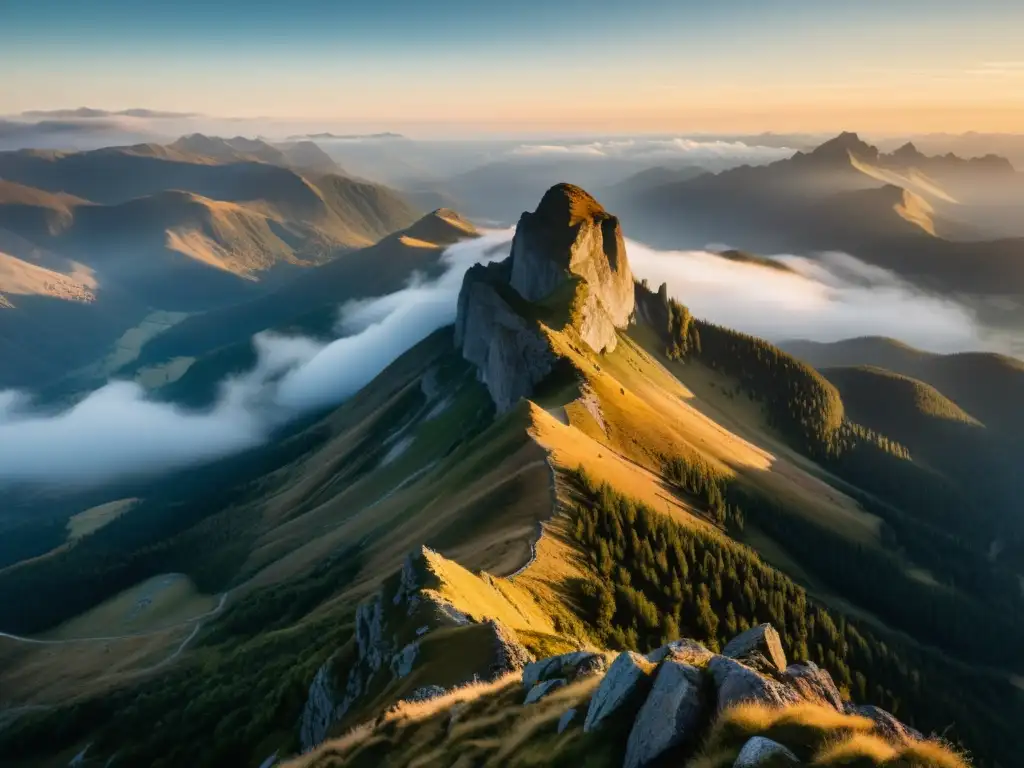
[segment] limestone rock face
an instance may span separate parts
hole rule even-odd
[[[758,736],[754,736],[746,742],[733,764],[733,768],[783,768],[783,766],[798,765],[799,761],[795,754],[786,747],[770,739]]]
[[[510,306],[509,288],[506,283],[508,267],[504,264],[476,265],[467,272],[460,291],[455,329],[455,343],[462,351],[463,357],[477,367],[480,376],[500,412],[506,411],[522,397],[529,396],[535,387],[553,368],[555,357],[536,324]]]
[[[742,660],[749,655],[755,652],[761,653],[773,664],[777,671],[781,672],[785,670],[787,666],[786,657],[777,631],[768,623],[751,628],[732,639],[725,647],[722,652],[724,656]]]
[[[776,705],[795,703],[801,700],[800,696],[792,689],[762,674],[734,659],[724,656],[715,656],[708,664],[707,668],[713,678],[717,692],[717,703],[720,710],[744,701],[756,701]]]
[[[841,695],[831,676],[827,671],[808,661],[804,663],[790,665],[782,675],[783,679],[790,685],[806,700],[827,704],[842,713],[844,705]]]
[[[612,325],[621,329],[628,324],[634,308],[633,280],[618,219],[607,212],[594,198],[579,187],[563,183],[548,189],[534,213],[524,213],[519,220],[511,252],[512,267],[511,286],[526,300],[536,302],[548,297],[572,275],[582,278],[603,305]]]
[[[637,715],[628,739],[624,768],[644,768],[651,765],[669,749],[686,743],[695,742],[702,717],[704,706],[702,692],[702,672],[693,666],[668,657],[660,666],[651,690]]]
[[[589,733],[598,727],[631,699],[651,670],[651,664],[642,656],[633,652],[622,652],[614,660],[592,697],[584,725],[584,731]]]

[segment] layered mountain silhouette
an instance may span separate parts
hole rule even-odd
[[[194,134],[167,146],[145,145],[80,152],[23,151],[0,153],[0,249],[6,257],[6,286],[0,285],[7,311],[0,318],[0,331],[7,340],[11,363],[0,376],[0,384],[24,386],[68,372],[93,358],[152,311],[197,312],[258,296],[308,269],[373,243],[416,220],[416,210],[394,190],[331,172],[338,168],[310,141],[276,147],[259,140],[212,138]],[[89,273],[89,303],[68,308],[66,299],[83,296],[78,277]],[[58,327],[71,315],[82,337],[72,340]],[[22,275],[15,289],[13,274]],[[56,273],[49,279],[39,269]]]
[[[946,293],[1012,297],[1018,302],[1024,293],[1024,239],[1002,236],[1017,230],[993,223],[1003,214],[987,202],[987,187],[1024,190],[1022,178],[1005,159],[992,156],[967,160],[954,157],[925,157],[908,145],[887,156],[852,133],[844,133],[812,150],[765,166],[745,166],[688,180],[656,184],[635,192],[631,202],[619,201],[625,219],[640,237],[668,247],[701,247],[712,242],[761,250],[795,251],[841,250],[892,271],[924,287]],[[1000,195],[1001,205],[1014,198]]]

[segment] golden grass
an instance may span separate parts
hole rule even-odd
[[[897,756],[897,750],[885,739],[877,735],[865,733],[856,733],[829,745],[813,758],[812,766],[883,766]]]

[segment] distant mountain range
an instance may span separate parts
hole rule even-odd
[[[746,166],[690,179],[664,181],[656,175],[617,201],[634,236],[664,247],[701,247],[710,242],[765,252],[804,252],[840,250],[892,271],[925,288],[951,294],[1005,297],[1024,307],[1024,237],[1024,225],[1011,212],[1011,201],[1024,199],[1024,178],[1005,159],[992,156],[966,160],[953,156],[925,157],[910,143],[887,155],[850,133],[844,133],[808,152],[797,152],[793,157],[762,166]],[[999,205],[988,205],[985,189],[999,189]]]
[[[417,219],[416,209],[390,188],[342,175],[335,162],[310,141],[272,145],[259,140],[216,138],[193,134],[168,145],[147,144],[82,152],[23,151],[0,153],[0,293],[3,298],[0,332],[10,357],[0,376],[0,386],[25,385],[75,369],[153,311],[196,312],[236,302],[262,293],[309,268],[370,244]],[[74,339],[65,332],[70,317],[81,335]]]

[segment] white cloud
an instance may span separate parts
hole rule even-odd
[[[522,144],[509,151],[512,156],[531,158],[550,156],[574,156],[583,158],[648,160],[687,159],[697,163],[704,161],[732,161],[738,163],[765,163],[787,158],[794,154],[795,149],[746,144],[739,141],[697,140],[685,138],[670,138],[666,139],[630,139],[558,144],[553,143],[535,144]]]
[[[449,268],[435,281],[416,280],[406,288],[386,296],[342,307],[339,326],[351,334],[325,345],[306,338],[260,333],[253,340],[259,362],[250,372],[224,380],[214,407],[200,413],[149,399],[143,389],[133,382],[115,381],[95,391],[70,408],[57,413],[36,411],[25,393],[0,390],[0,481],[91,484],[122,476],[147,473],[200,463],[260,444],[278,427],[308,410],[340,403],[367,384],[399,355],[432,332],[453,321],[463,274],[473,263],[503,258],[508,253],[492,247],[511,238],[503,231],[450,247],[442,257]]]

